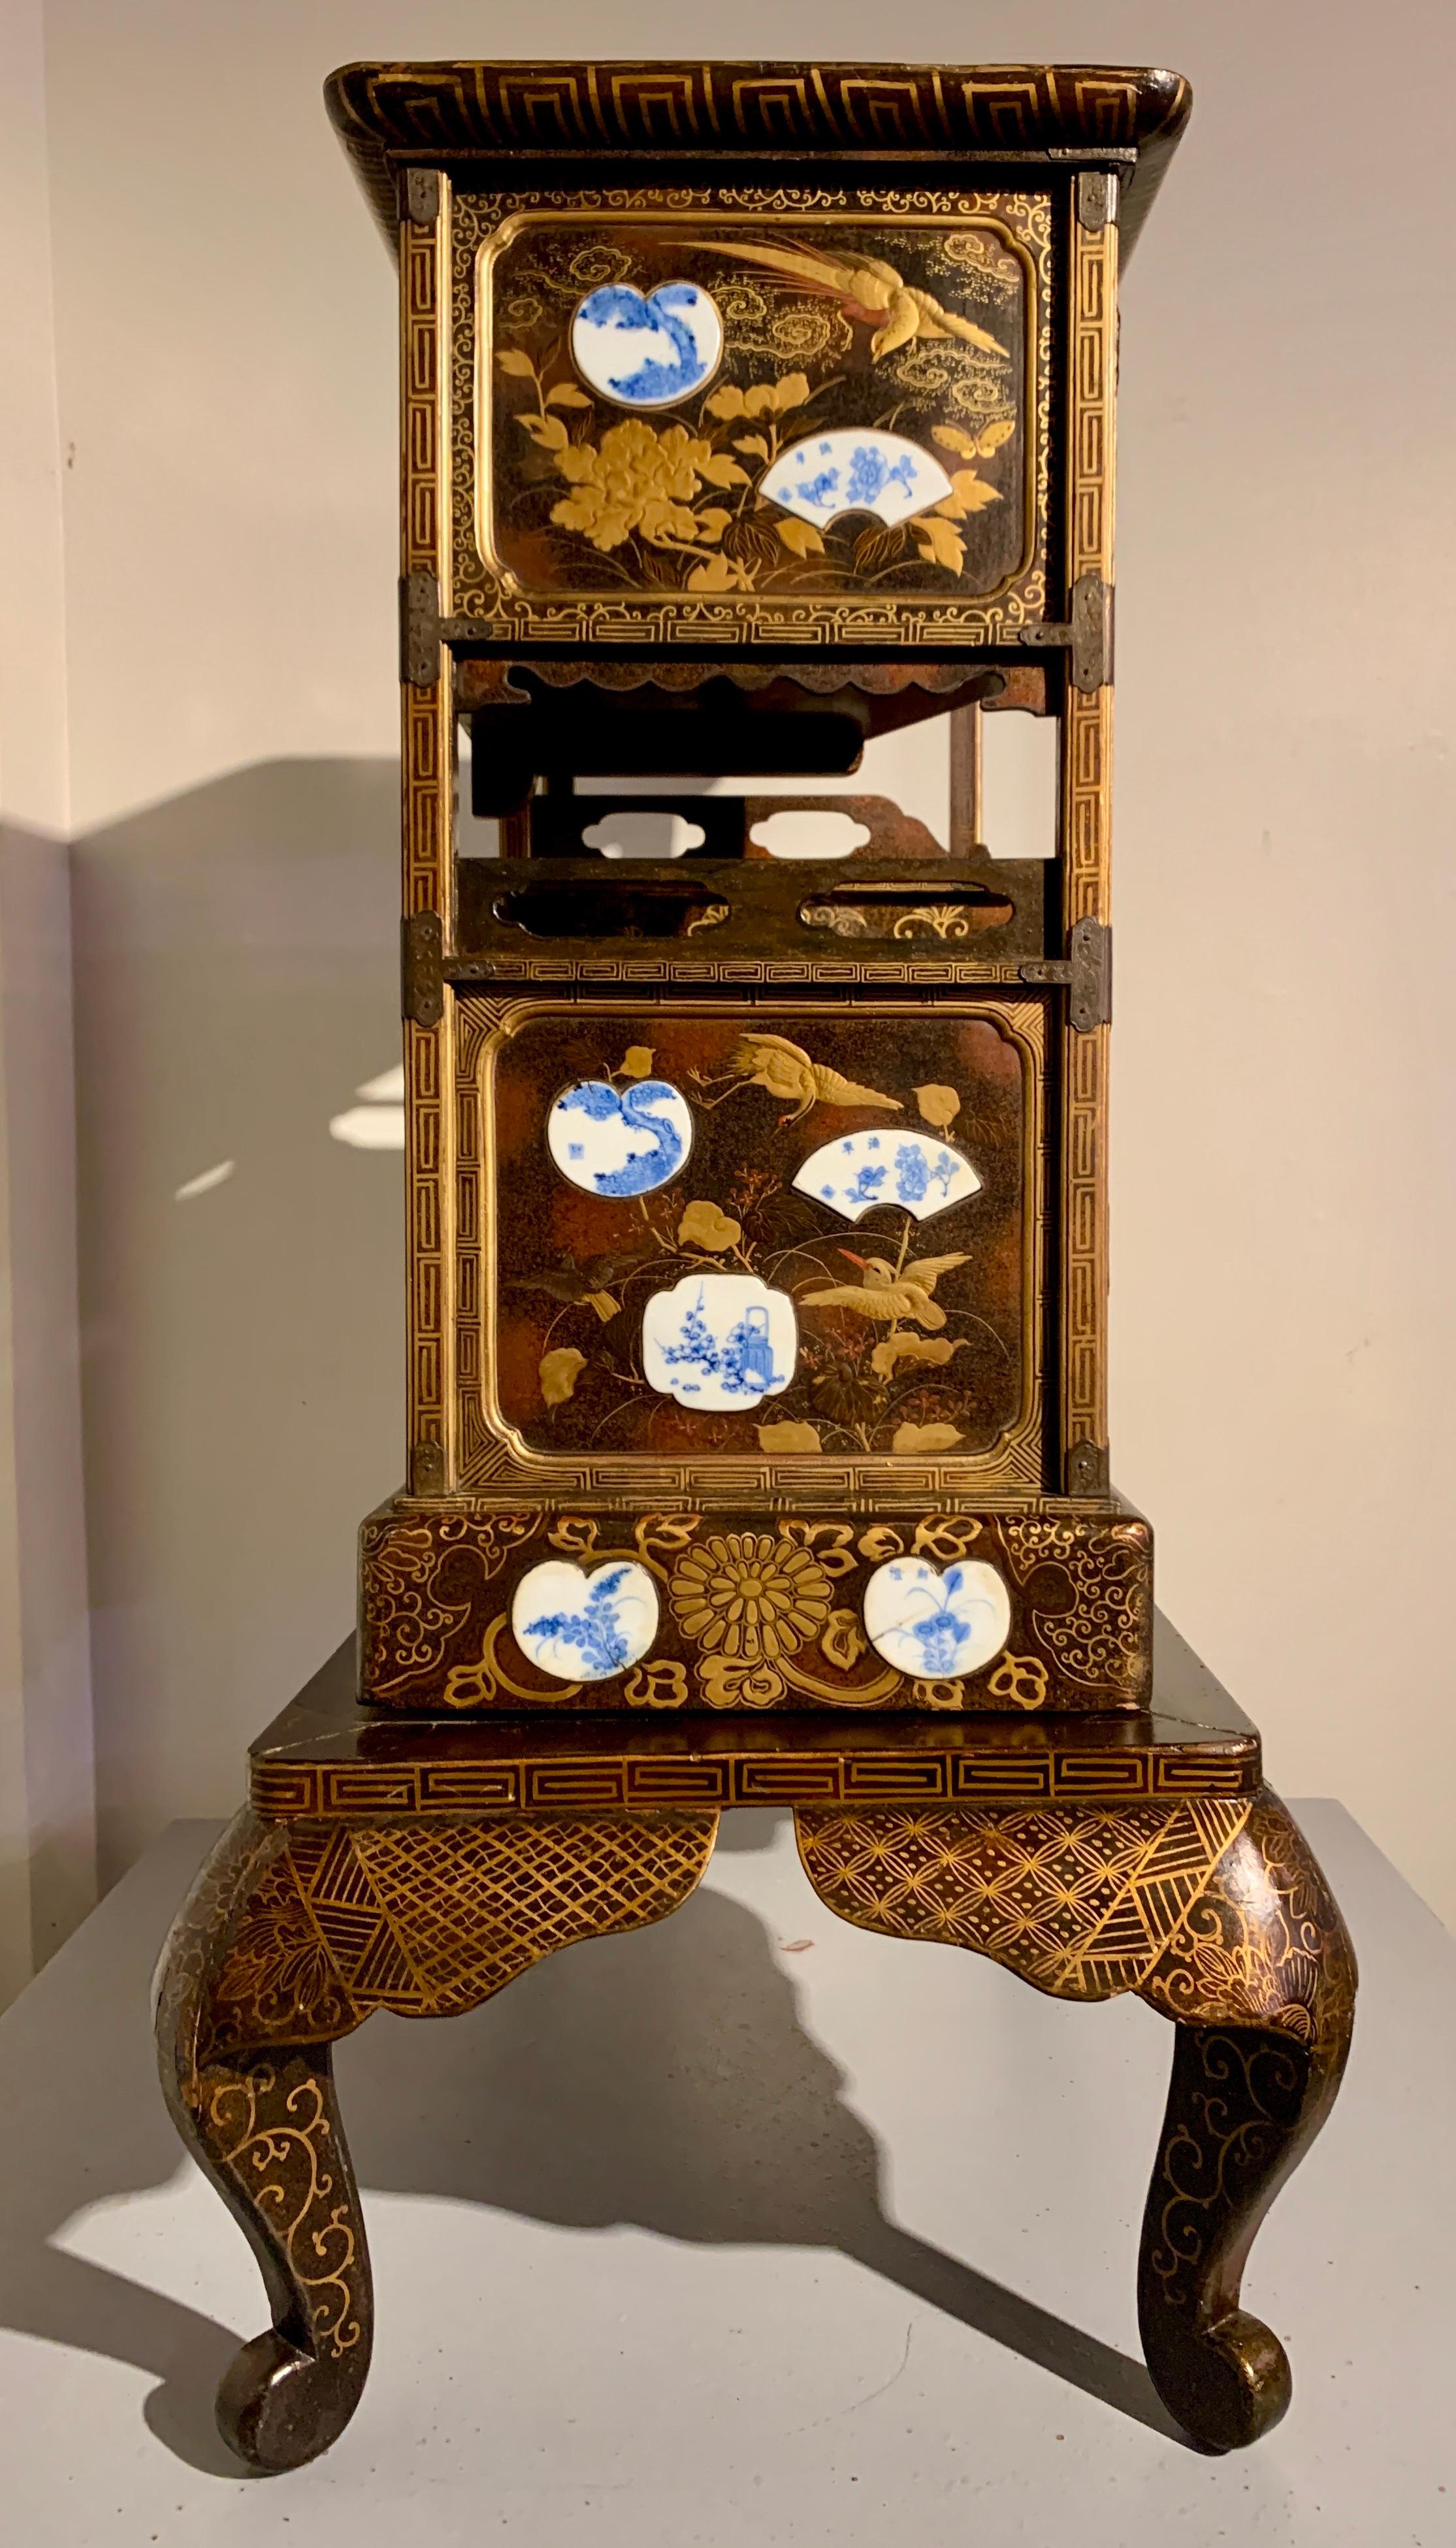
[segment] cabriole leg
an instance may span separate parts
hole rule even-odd
[[[240,1919],[277,1885],[283,1835],[245,1814],[235,1822],[205,1868],[164,1949],[156,1988],[156,2034],[164,2094],[181,2138],[238,2220],[258,2259],[273,2314],[273,2326],[239,2350],[219,2388],[218,2419],[226,2441],[249,2466],[272,2472],[300,2466],[335,2441],[357,2405],[369,2365],[373,2303],[359,2198],[339,2118],[328,2043],[294,2044],[275,2048],[229,2045],[217,1987]],[[357,2021],[336,1991],[327,1992],[326,2022],[338,2033]],[[299,1973],[303,1993],[319,1977]],[[279,2006],[280,2031],[287,2031],[288,2011]]]
[[[1253,2238],[1276,2194],[1313,2141],[1332,2105],[1347,2054],[1353,2019],[1355,1965],[1347,1935],[1316,1862],[1281,1803],[1266,1792],[1141,1993],[1177,2021],[1172,2081],[1143,2223],[1138,2279],[1139,2321],[1147,2366],[1162,2401],[1193,2437],[1211,2449],[1234,2449],[1260,2438],[1287,2411],[1292,2385],[1289,2363],[1277,2335],[1239,2306],[1241,2278]]]

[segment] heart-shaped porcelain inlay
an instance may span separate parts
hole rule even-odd
[[[551,1157],[564,1176],[586,1192],[614,1197],[645,1195],[669,1182],[684,1162],[692,1139],[692,1113],[680,1090],[667,1081],[648,1078],[619,1090],[605,1081],[590,1080],[574,1084],[557,1097],[548,1116],[547,1137]]]
[[[648,1654],[659,1626],[659,1600],[653,1578],[636,1561],[612,1559],[588,1572],[567,1561],[549,1561],[531,1568],[518,1582],[511,1607],[511,1631],[524,1656],[541,1671],[564,1682],[589,1683],[611,1679]]]
[[[797,1321],[792,1299],[755,1276],[704,1273],[683,1278],[670,1291],[657,1293],[649,1300],[643,1319],[642,1367],[648,1385],[686,1408],[723,1411],[748,1410],[789,1386],[797,1355]]]
[[[671,406],[704,386],[716,370],[723,352],[723,320],[710,295],[697,285],[681,281],[664,284],[647,296],[628,284],[604,284],[578,304],[571,325],[571,353],[582,378],[609,402],[637,411]]]
[[[792,1178],[794,1188],[855,1222],[879,1204],[900,1205],[920,1222],[977,1192],[983,1180],[969,1162],[941,1139],[920,1133],[863,1132],[828,1142],[807,1157]]]
[[[787,511],[821,529],[844,512],[863,510],[873,514],[889,528],[953,495],[951,479],[937,458],[901,434],[875,428],[840,427],[800,440],[780,455],[760,481],[760,493]]]
[[[866,1637],[883,1660],[907,1674],[926,1679],[956,1679],[977,1672],[1000,1652],[1010,1632],[1010,1605],[1006,1586],[994,1568],[981,1561],[960,1561],[942,1571],[924,1559],[905,1557],[883,1563],[874,1570],[865,1589],[863,1607]]]

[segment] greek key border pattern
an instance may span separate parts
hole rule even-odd
[[[1106,1320],[1108,1278],[1106,1124],[1108,1029],[1063,1037],[1062,1448],[1107,1442]],[[1118,229],[1115,222],[1091,231],[1073,220],[1067,471],[1068,589],[1085,573],[1099,573],[1111,587],[1113,569]],[[1069,683],[1064,697],[1062,793],[1063,918],[1068,933],[1077,920],[1109,918],[1112,704],[1111,683],[1088,695]]]
[[[1151,1749],[1013,1755],[888,1751],[882,1754],[720,1754],[712,1757],[494,1759],[488,1761],[311,1763],[260,1760],[251,1767],[251,1801],[256,1811],[273,1821],[349,1819],[368,1814],[458,1817],[475,1811],[652,1810],[670,1806],[726,1808],[782,1804],[1121,1802],[1132,1799],[1252,1795],[1261,1776],[1257,1744],[1236,1751],[1190,1756]]]

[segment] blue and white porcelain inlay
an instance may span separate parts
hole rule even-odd
[[[883,1660],[913,1677],[936,1680],[960,1678],[978,1671],[998,1654],[1010,1633],[1010,1602],[1005,1584],[994,1568],[981,1561],[960,1561],[943,1573],[925,1559],[901,1558],[879,1565],[868,1579],[863,1605],[866,1638]]]
[[[855,1222],[879,1204],[899,1205],[920,1222],[977,1192],[983,1182],[974,1167],[958,1152],[935,1136],[906,1132],[863,1132],[828,1142],[810,1154],[792,1178],[794,1188]]]
[[[632,1197],[648,1193],[668,1183],[685,1162],[692,1140],[692,1116],[686,1100],[671,1082],[648,1078],[618,1090],[605,1081],[582,1081],[566,1089],[554,1101],[547,1120],[547,1143],[554,1162],[571,1183],[590,1193],[614,1197]]]
[[[712,297],[698,285],[680,281],[664,284],[647,297],[631,286],[610,283],[592,292],[578,306],[571,323],[571,353],[576,366],[589,385],[611,403],[636,410],[669,407],[704,386],[716,370],[723,351],[723,322]]]
[[[653,1645],[659,1626],[659,1597],[651,1575],[635,1561],[607,1561],[589,1573],[567,1561],[549,1561],[531,1568],[518,1583],[511,1606],[511,1631],[524,1656],[541,1671],[564,1682],[585,1683],[608,1680],[642,1659]]]
[[[839,514],[865,509],[890,528],[953,495],[952,481],[936,457],[904,436],[880,429],[844,427],[808,437],[781,453],[760,482],[760,493],[792,514],[822,530]]]
[[[723,1411],[748,1409],[785,1389],[792,1378],[797,1352],[797,1323],[792,1299],[753,1276],[703,1273],[685,1277],[671,1290],[651,1296],[643,1318],[642,1368],[649,1387],[687,1408]]]

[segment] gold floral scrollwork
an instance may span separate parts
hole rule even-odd
[[[546,1686],[522,1684],[513,1678],[499,1656],[499,1643],[508,1624],[504,1613],[497,1613],[486,1629],[481,1655],[473,1661],[455,1666],[447,1675],[441,1695],[445,1705],[452,1709],[475,1709],[514,1699],[537,1703],[563,1703],[580,1694],[583,1684],[563,1682]]]
[[[855,1570],[854,1525],[834,1522],[812,1522],[794,1519],[781,1524],[781,1535],[795,1545],[812,1550],[826,1575],[838,1579]]]
[[[991,1674],[986,1686],[989,1696],[1028,1710],[1039,1708],[1045,1704],[1050,1683],[1046,1668],[1038,1658],[1004,1654]]]
[[[638,1665],[623,1683],[623,1695],[630,1706],[669,1708],[684,1706],[687,1696],[687,1681],[684,1667],[680,1661],[667,1658],[658,1658]]]
[[[905,1553],[905,1544],[900,1533],[887,1524],[872,1524],[862,1533],[858,1543],[860,1554],[871,1564],[884,1563]]]
[[[554,1522],[547,1535],[550,1546],[567,1553],[585,1556],[595,1549],[599,1525],[594,1517],[563,1515]]]
[[[264,2216],[308,2301],[312,2338],[321,2355],[337,2360],[365,2340],[358,2296],[360,2256],[353,2207],[329,2160],[333,2130],[321,2082],[314,2076],[295,2076],[286,2062],[259,2062],[213,2089],[207,2111],[208,2134],[221,2164],[236,2178],[248,2206]]]
[[[941,1710],[952,1710],[963,1707],[965,1698],[964,1685],[960,1681],[915,1678],[911,1684],[911,1702],[913,1706]]]
[[[943,1564],[964,1557],[980,1534],[981,1524],[977,1518],[957,1514],[931,1515],[918,1523],[912,1543],[911,1555],[930,1557]]]
[[[698,1513],[674,1514],[650,1513],[641,1517],[634,1528],[633,1539],[639,1556],[646,1565],[653,1566],[654,1561],[671,1561],[691,1543],[700,1527],[701,1517]]]
[[[867,1643],[858,1616],[852,1609],[840,1608],[832,1612],[820,1641],[821,1650],[828,1661],[848,1673],[867,1650]]]
[[[784,1697],[786,1686],[783,1675],[774,1665],[731,1660],[720,1655],[704,1655],[697,1666],[701,1693],[708,1704],[720,1708],[755,1707],[772,1707]]]

